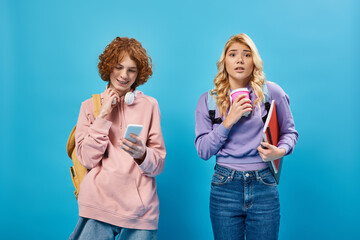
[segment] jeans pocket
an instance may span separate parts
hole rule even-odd
[[[228,181],[229,177],[225,175],[221,174],[217,172],[216,171],[213,175],[211,183],[213,184],[211,185],[220,185],[224,184]]]
[[[277,185],[275,177],[270,173],[266,174],[264,176],[260,176],[260,181],[264,184],[268,186],[275,186]]]

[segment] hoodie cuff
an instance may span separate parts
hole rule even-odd
[[[285,149],[285,155],[284,156],[288,154],[290,150],[290,146],[286,144],[280,144],[276,147],[280,148]]]
[[[147,147],[146,148],[146,155],[144,161],[139,165],[137,166],[144,172],[151,172],[151,166],[152,164],[150,158],[151,153],[151,149]]]
[[[99,133],[103,135],[108,135],[110,128],[112,124],[112,122],[102,118],[96,118],[92,125],[91,124],[90,129],[94,131],[95,132]]]

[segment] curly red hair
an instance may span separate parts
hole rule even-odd
[[[134,91],[137,86],[141,85],[147,82],[147,81],[152,74],[152,60],[147,54],[146,50],[142,46],[140,42],[133,38],[129,38],[125,37],[121,38],[117,37],[108,45],[107,45],[103,53],[99,56],[99,60],[98,67],[101,78],[105,81],[110,82],[110,75],[116,66],[126,54],[136,63],[138,70],[138,74],[136,79],[134,83],[131,87]]]

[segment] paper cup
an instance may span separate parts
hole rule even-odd
[[[239,95],[246,94],[246,98],[250,99],[249,94],[249,90],[246,88],[240,88],[236,89],[232,91],[231,90],[230,97],[231,103],[233,103]],[[249,111],[244,114],[245,118],[246,117],[250,114],[250,111]]]

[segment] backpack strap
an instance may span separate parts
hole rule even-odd
[[[98,115],[100,111],[101,107],[101,98],[100,94],[94,94],[92,95],[94,107],[94,117],[95,119]]]
[[[270,106],[269,97],[268,88],[266,82],[264,82],[264,84],[262,86],[263,93],[265,98],[264,101],[265,109],[267,113],[266,114],[262,119],[265,124],[266,120],[266,119],[268,115],[269,109],[270,111]]]
[[[223,121],[222,120],[220,117],[216,118],[215,119],[216,101],[214,97],[214,96],[217,97],[217,95],[215,91],[211,95],[212,90],[209,90],[208,93],[207,103],[209,112],[209,115],[212,122],[212,124],[219,124]]]
[[[209,112],[209,115],[212,122],[212,124],[219,124],[223,121],[222,120],[221,118],[215,118],[216,101],[214,97],[217,97],[217,95],[215,91],[209,90],[208,93],[207,103]],[[264,83],[262,86],[262,90],[265,98],[264,99],[264,103],[266,112],[267,112],[265,116],[263,118],[263,122],[265,123],[268,113],[270,109],[269,95],[268,88],[266,82],[264,82]]]
[[[73,159],[72,158],[72,156],[75,146],[75,138],[76,126],[75,126],[69,136],[67,144],[67,151],[69,158]],[[94,104],[94,117],[95,119],[98,115],[100,111],[101,107],[101,98],[100,94],[93,94],[92,96]]]
[[[264,103],[269,102],[269,97],[268,88],[266,82],[264,82],[264,84],[262,86],[263,93],[265,97],[264,102],[266,102]]]

